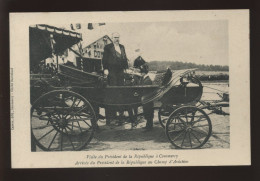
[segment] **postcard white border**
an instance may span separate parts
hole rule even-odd
[[[14,117],[11,124],[14,128],[11,132],[11,146],[12,168],[45,168],[88,167],[129,167],[129,165],[115,164],[83,165],[74,165],[78,161],[86,161],[86,155],[94,155],[98,156],[108,154],[108,155],[121,154],[131,155],[138,154],[152,154],[177,155],[184,160],[188,160],[188,163],[178,163],[171,165],[158,164],[154,165],[146,165],[135,164],[130,166],[202,166],[225,165],[251,165],[250,142],[250,110],[249,53],[249,10],[197,10],[195,11],[169,11],[109,12],[66,12],[58,13],[54,12],[48,13],[10,13],[10,67],[13,71],[13,93],[12,91]],[[30,100],[29,51],[29,25],[36,24],[49,24],[73,22],[143,22],[196,21],[199,20],[228,20],[229,26],[229,55],[230,79],[230,149],[173,150],[143,151],[122,151],[118,150],[110,151],[96,151],[66,152],[31,152],[30,139]],[[107,161],[112,160],[116,159],[107,159]]]

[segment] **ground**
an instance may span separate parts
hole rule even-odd
[[[126,124],[122,126],[110,126],[112,127],[104,126],[100,126],[100,128],[89,145],[84,149],[87,150],[148,150],[161,150],[174,149],[174,145],[173,147],[168,140],[164,130],[159,123],[157,115],[158,115],[158,111],[155,111],[154,128],[150,131],[146,131],[141,128],[145,126],[145,120],[136,127],[138,128],[131,129],[131,124]],[[212,114],[210,118],[212,122],[213,131],[211,136],[208,141],[201,149],[208,149],[229,148],[230,144],[229,137],[230,137],[229,120],[229,116],[216,115]],[[104,125],[101,121],[100,125]]]

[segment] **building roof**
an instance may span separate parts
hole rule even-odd
[[[29,42],[30,48],[30,63],[33,64],[37,65],[40,61],[45,59],[51,57],[53,53],[57,55],[58,55],[64,52],[67,48],[71,47],[76,44],[82,40],[82,37],[80,33],[75,32],[68,30],[63,29],[48,25],[43,24],[39,24],[39,25],[30,26],[29,29],[29,33],[30,39],[29,37],[30,44]]]
[[[88,44],[84,46],[85,45],[82,45],[83,49],[84,49],[98,41],[104,38],[104,37],[108,38],[112,43],[112,41],[108,35],[102,35],[104,36],[100,37],[97,39],[93,41],[87,41],[92,43],[88,43]]]

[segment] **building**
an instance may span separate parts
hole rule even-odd
[[[81,55],[83,56],[83,60],[81,57],[77,56],[76,59],[76,64],[78,69],[88,72],[100,72],[101,69],[102,71],[102,62],[101,62],[103,55],[105,45],[112,43],[112,40],[106,35],[105,35],[93,42],[83,48],[82,49]]]

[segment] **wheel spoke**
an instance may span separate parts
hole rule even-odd
[[[188,132],[189,140],[191,148],[192,148],[192,144],[191,139],[190,132]]]
[[[31,129],[41,129],[52,126],[57,125],[57,123],[52,123],[54,124],[45,125],[33,128]]]
[[[32,117],[38,118],[39,120],[48,121],[50,119],[48,117],[44,118],[43,116],[39,116],[33,115]]]
[[[53,131],[55,130],[53,129],[51,130],[38,139],[37,140],[39,141],[47,135]]]
[[[73,108],[77,99],[76,97],[71,97],[74,98],[73,102],[70,108]],[[64,116],[66,119],[69,114],[69,112]]]
[[[86,108],[87,108],[87,106],[83,106],[81,109],[76,112],[75,113],[75,114],[80,112]]]
[[[68,137],[71,144],[73,148],[73,150],[75,150],[74,146],[68,133],[66,128],[65,127],[65,131]]]
[[[79,128],[82,134],[82,130],[80,125],[78,121],[77,121]]]
[[[172,140],[173,141],[177,140],[182,134],[185,130],[182,130],[181,133]]]
[[[44,114],[46,115],[39,115],[41,116],[37,115],[33,115],[32,113],[32,117],[33,117],[43,120],[47,120],[49,118],[44,118],[45,116],[49,116],[49,113]]]
[[[48,125],[50,121],[49,119],[46,125]]]
[[[190,118],[195,117],[193,118],[198,118],[199,116],[199,118],[205,115],[196,116],[194,112],[194,116],[192,115],[187,115],[187,118]],[[185,116],[181,116],[181,115],[178,117],[186,118]]]
[[[181,123],[175,123],[175,125],[179,125],[183,130],[185,126],[185,124]],[[178,120],[182,122],[179,118]]]
[[[193,111],[192,114],[191,122],[193,122],[194,121],[195,111]]]
[[[48,147],[48,151],[49,150],[52,144],[56,137],[58,133],[58,131],[56,131],[56,133],[53,138],[51,142]]]
[[[91,119],[94,117],[92,115],[88,114],[72,114],[75,116],[82,118],[86,120],[87,119]]]
[[[80,110],[79,110],[72,114],[74,115],[71,116],[69,117],[71,118],[66,119],[69,121],[72,117],[73,116],[75,115],[76,117],[76,114],[85,109],[86,108],[88,107],[86,106],[82,106],[84,107],[80,108]]]
[[[65,98],[65,102],[72,99],[74,97],[70,96]]]
[[[80,127],[78,126],[74,125],[73,127],[81,129],[80,128],[82,129],[80,130],[83,130],[88,131],[89,129]],[[69,124],[67,124],[71,126],[73,125]]]
[[[67,124],[66,128],[67,128],[72,132],[74,132]]]
[[[87,119],[81,118],[76,118],[74,119],[70,119],[67,121],[72,122],[83,121]]]
[[[83,121],[90,127],[88,128],[92,128],[92,126],[88,124],[84,119]]]
[[[174,122],[175,122],[173,130],[174,128],[175,130],[176,124],[176,118],[174,118]]]
[[[181,131],[181,132],[185,129],[181,129],[181,130],[171,130],[167,132],[169,133],[173,133],[180,132]]]
[[[161,122],[165,123],[167,119],[167,118],[161,120],[163,121]]]
[[[73,108],[76,102],[77,98],[76,97],[72,97],[74,98],[73,102],[71,106],[71,108]]]
[[[65,102],[64,95],[62,95],[62,110],[64,110],[66,102],[65,104]],[[62,118],[64,118],[64,115],[62,113]]]
[[[74,122],[83,121],[91,128],[92,126],[88,124],[85,120],[86,119],[81,118],[81,116],[75,116],[76,118]],[[78,117],[80,118],[77,118]]]
[[[80,99],[79,101],[75,107],[77,107],[81,101]]]
[[[200,131],[193,129],[191,130],[194,131],[200,134],[204,134],[207,135],[209,134],[205,132],[200,130]]]
[[[61,135],[61,140],[60,144],[61,148],[60,148],[62,152],[63,142],[63,129],[65,128],[62,128]]]
[[[194,133],[190,132],[200,144],[201,144],[200,140],[198,139]]]
[[[184,137],[182,141],[181,147],[183,147],[183,144],[186,137],[187,132],[186,131]]]
[[[59,120],[59,119],[55,114],[55,113],[50,114],[57,119],[55,120]]]
[[[189,110],[185,109],[185,113],[186,123],[188,123],[188,116],[187,118],[188,111]]]
[[[196,128],[209,126],[208,123],[207,125],[202,125],[194,126],[191,128]]]
[[[60,120],[61,119],[63,118],[59,115],[61,114],[57,114]]]
[[[185,125],[183,123],[179,123],[175,122],[176,123],[172,123],[170,124],[179,125]]]
[[[200,119],[192,122],[194,126],[195,123],[207,120],[208,119],[204,117],[200,117]],[[204,118],[204,119],[203,120],[203,118]]]
[[[178,118],[185,126],[186,123],[183,119],[182,120],[180,116],[178,116]]]

